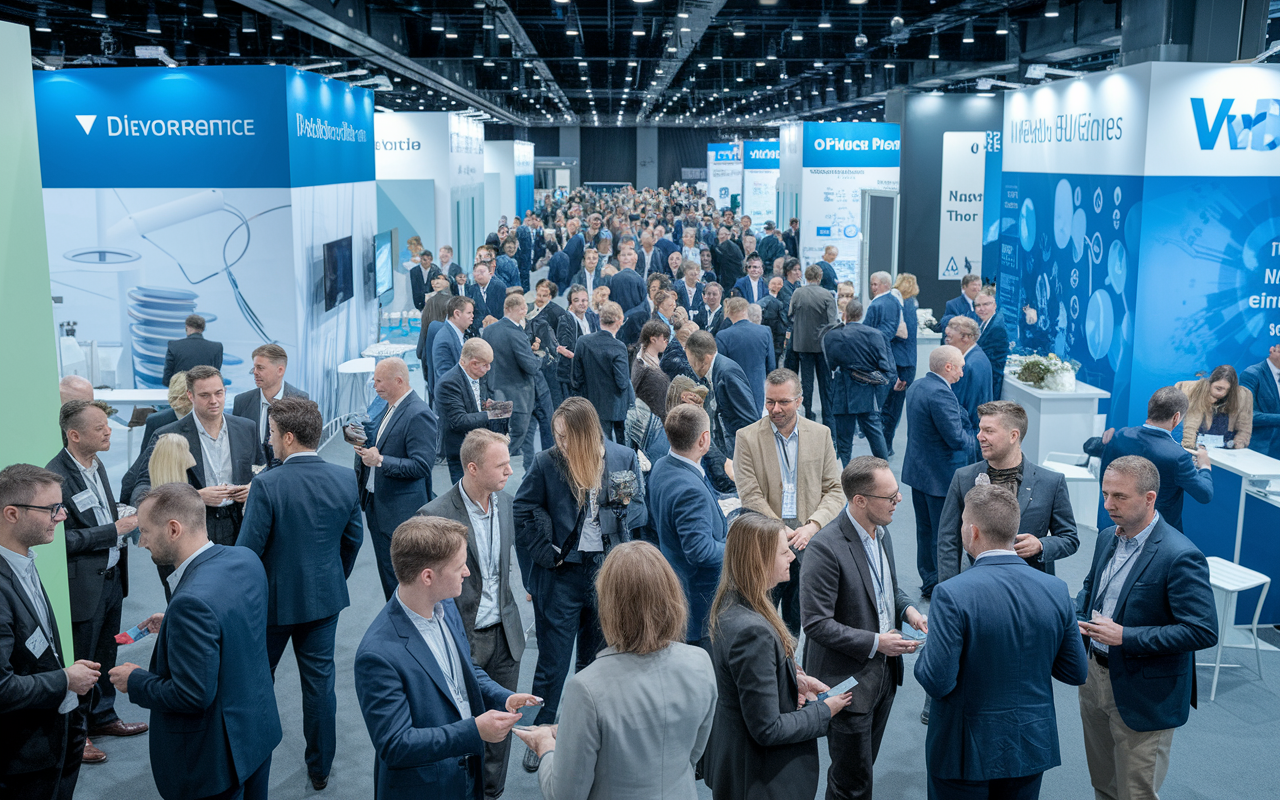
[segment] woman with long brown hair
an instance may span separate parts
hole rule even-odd
[[[782,521],[749,511],[735,519],[727,534],[721,580],[710,613],[710,636],[719,696],[715,720],[704,761],[704,777],[716,800],[813,800],[818,787],[818,752],[816,739],[826,734],[831,718],[851,702],[850,692],[817,702],[816,694],[830,688],[797,670],[794,659],[796,645],[772,601],[772,588],[790,578],[791,552]]]
[[[1223,437],[1223,447],[1241,449],[1249,447],[1253,424],[1253,396],[1250,390],[1240,385],[1236,371],[1231,365],[1219,365],[1207,376],[1198,380],[1178,382],[1174,385],[1188,396],[1189,405],[1183,425],[1183,446],[1194,451],[1197,447],[1199,434]]]
[[[533,683],[535,693],[546,701],[536,717],[536,724],[553,723],[576,640],[579,672],[593,661],[602,641],[593,585],[605,555],[614,545],[635,538],[633,532],[648,522],[640,467],[635,451],[606,440],[596,410],[584,397],[568,397],[552,415],[554,446],[538,454],[521,484],[513,504],[516,549],[524,583],[532,599],[538,643],[538,658]],[[528,771],[535,771],[538,763],[531,750],[523,764]]]

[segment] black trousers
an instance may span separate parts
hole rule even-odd
[[[487,673],[495,682],[513,692],[517,690],[520,662],[512,654],[508,645],[505,629],[502,622],[484,629],[471,631],[470,638],[473,663]],[[504,792],[512,737],[509,736],[500,743],[485,743],[483,768],[484,792],[487,798],[497,798]],[[517,635],[524,635],[522,630]]]
[[[365,508],[366,523],[374,549],[379,576],[384,592],[384,599],[389,601],[398,584],[391,561],[390,549],[391,543],[391,531],[383,532],[378,515],[376,501],[371,495]]]
[[[625,421],[615,421],[601,420],[601,423],[606,440],[607,439],[621,445],[626,446],[626,442]]]
[[[563,686],[570,672],[571,660],[576,640],[576,669],[580,671],[592,663],[603,642],[597,612],[594,582],[603,559],[602,554],[583,556],[584,564],[566,563],[551,571],[535,564],[531,569],[529,591],[532,596],[538,645],[538,656],[531,692],[545,701],[534,720],[536,725],[555,723]]]
[[[930,596],[938,578],[937,563],[937,539],[941,515],[946,498],[942,496],[930,495],[913,488],[911,492],[913,507],[916,518],[917,544],[917,569],[922,582],[921,593],[925,596]]]
[[[289,625],[268,625],[266,635],[269,665],[273,677],[286,645],[291,639],[301,682],[304,740],[304,757],[309,776],[323,778],[328,777],[336,751],[336,699],[334,654],[338,614],[314,621]]]
[[[269,755],[266,761],[242,783],[216,795],[211,795],[200,800],[267,800],[271,759]]]
[[[1043,773],[1036,773],[1034,775],[985,781],[965,781],[954,779],[943,779],[930,776],[928,794],[929,800],[1035,800],[1039,797]]]
[[[886,671],[880,692],[871,710],[863,715],[843,712],[835,718],[827,736],[831,764],[827,774],[828,780],[826,800],[871,800],[873,787],[873,766],[881,744],[897,688],[895,683]]]
[[[123,596],[120,568],[118,564],[105,573],[98,607],[90,619],[72,623],[73,649],[76,660],[85,659],[100,663],[100,678],[88,696],[88,714],[87,724],[89,729],[104,726],[120,719],[114,709],[116,691],[109,679],[108,671],[116,666],[118,645],[114,637],[121,629],[121,615]]]
[[[83,697],[78,707],[70,712],[68,736],[62,765],[30,772],[8,774],[8,759],[12,754],[0,754],[0,798],[7,800],[72,800],[81,765],[86,736],[86,722],[87,702]],[[56,714],[56,709],[49,709],[43,713]]]
[[[893,450],[894,439],[904,408],[906,388],[901,391],[892,391],[892,386],[889,395],[882,410],[883,431],[886,444],[889,450]],[[913,382],[916,370],[916,365],[907,366],[898,366],[897,371],[897,377],[909,386]]]
[[[775,586],[771,593],[771,600],[775,605],[781,602],[781,615],[785,625],[794,637],[799,637],[801,630],[801,618],[799,594],[801,564],[803,551],[792,550],[796,558],[790,563],[790,576],[788,580]],[[797,520],[784,520],[784,524],[793,529],[803,524]]]
[[[835,420],[831,410],[832,406],[829,383],[830,374],[823,353],[810,353],[802,352],[797,354],[805,415],[809,420],[818,421],[813,410],[813,382],[816,374],[818,389],[818,398],[821,404],[822,422],[835,434]]]

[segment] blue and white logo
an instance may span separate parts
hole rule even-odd
[[[1204,98],[1191,98],[1190,101],[1200,150],[1214,150],[1221,138],[1222,130],[1226,130],[1229,149],[1265,151],[1275,150],[1280,144],[1280,99],[1256,99],[1253,115],[1235,107],[1235,99],[1225,98],[1220,101],[1211,122]]]

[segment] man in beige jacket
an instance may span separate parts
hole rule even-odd
[[[738,430],[733,460],[738,492],[743,508],[783,520],[788,528],[788,539],[798,558],[792,562],[790,580],[775,589],[775,598],[781,598],[783,619],[792,634],[798,636],[800,631],[799,580],[801,556],[811,537],[835,518],[845,504],[840,483],[840,466],[836,456],[830,431],[826,426],[806,419],[798,413],[803,399],[798,375],[789,369],[776,369],[765,378],[765,405],[768,416]]]

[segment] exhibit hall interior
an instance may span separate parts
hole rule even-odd
[[[14,0],[0,5],[0,407],[11,424],[0,438],[0,742],[0,798],[533,798],[591,797],[714,798],[1268,798],[1269,762],[1280,736],[1280,436],[1280,3],[1243,0]]]

